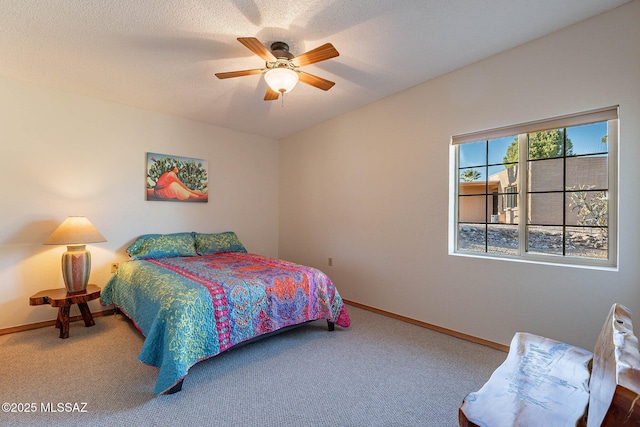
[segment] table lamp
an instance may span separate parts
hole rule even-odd
[[[62,256],[62,273],[66,288],[68,293],[79,293],[85,291],[89,279],[91,264],[91,257],[90,253],[86,248],[86,243],[106,242],[105,238],[91,223],[85,216],[70,216],[54,231],[44,243],[47,245],[67,245],[67,250]]]

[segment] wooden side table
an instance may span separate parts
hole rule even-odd
[[[56,321],[55,327],[60,329],[60,338],[65,339],[69,337],[69,313],[71,305],[78,304],[81,313],[86,327],[95,325],[93,317],[88,306],[87,302],[96,299],[100,297],[101,288],[92,284],[88,284],[85,292],[68,294],[66,288],[52,289],[41,291],[30,297],[29,304],[33,306],[49,304],[53,307],[59,307],[58,315]]]

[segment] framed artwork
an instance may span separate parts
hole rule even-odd
[[[155,201],[208,202],[208,162],[204,160],[154,153],[147,153],[146,192],[146,200]]]

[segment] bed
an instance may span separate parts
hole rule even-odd
[[[160,368],[154,391],[155,395],[179,391],[190,367],[197,363],[252,340],[311,321],[326,319],[331,331],[334,324],[346,328],[350,326],[350,319],[342,300],[328,276],[316,269],[285,261],[248,253],[233,231],[213,234],[195,233],[154,234],[142,236],[127,248],[131,260],[120,264],[116,272],[102,290],[101,299],[102,305],[111,305],[128,317],[146,338],[138,358],[141,362]]]

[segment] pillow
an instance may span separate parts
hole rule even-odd
[[[215,254],[221,252],[242,252],[246,253],[247,251],[241,243],[234,232],[224,232],[215,234],[195,233],[194,237],[196,250],[199,255]]]
[[[180,256],[197,256],[193,233],[183,232],[182,233],[166,234],[149,234],[141,236],[133,243],[126,250],[131,259],[135,260],[140,259],[160,258]]]

